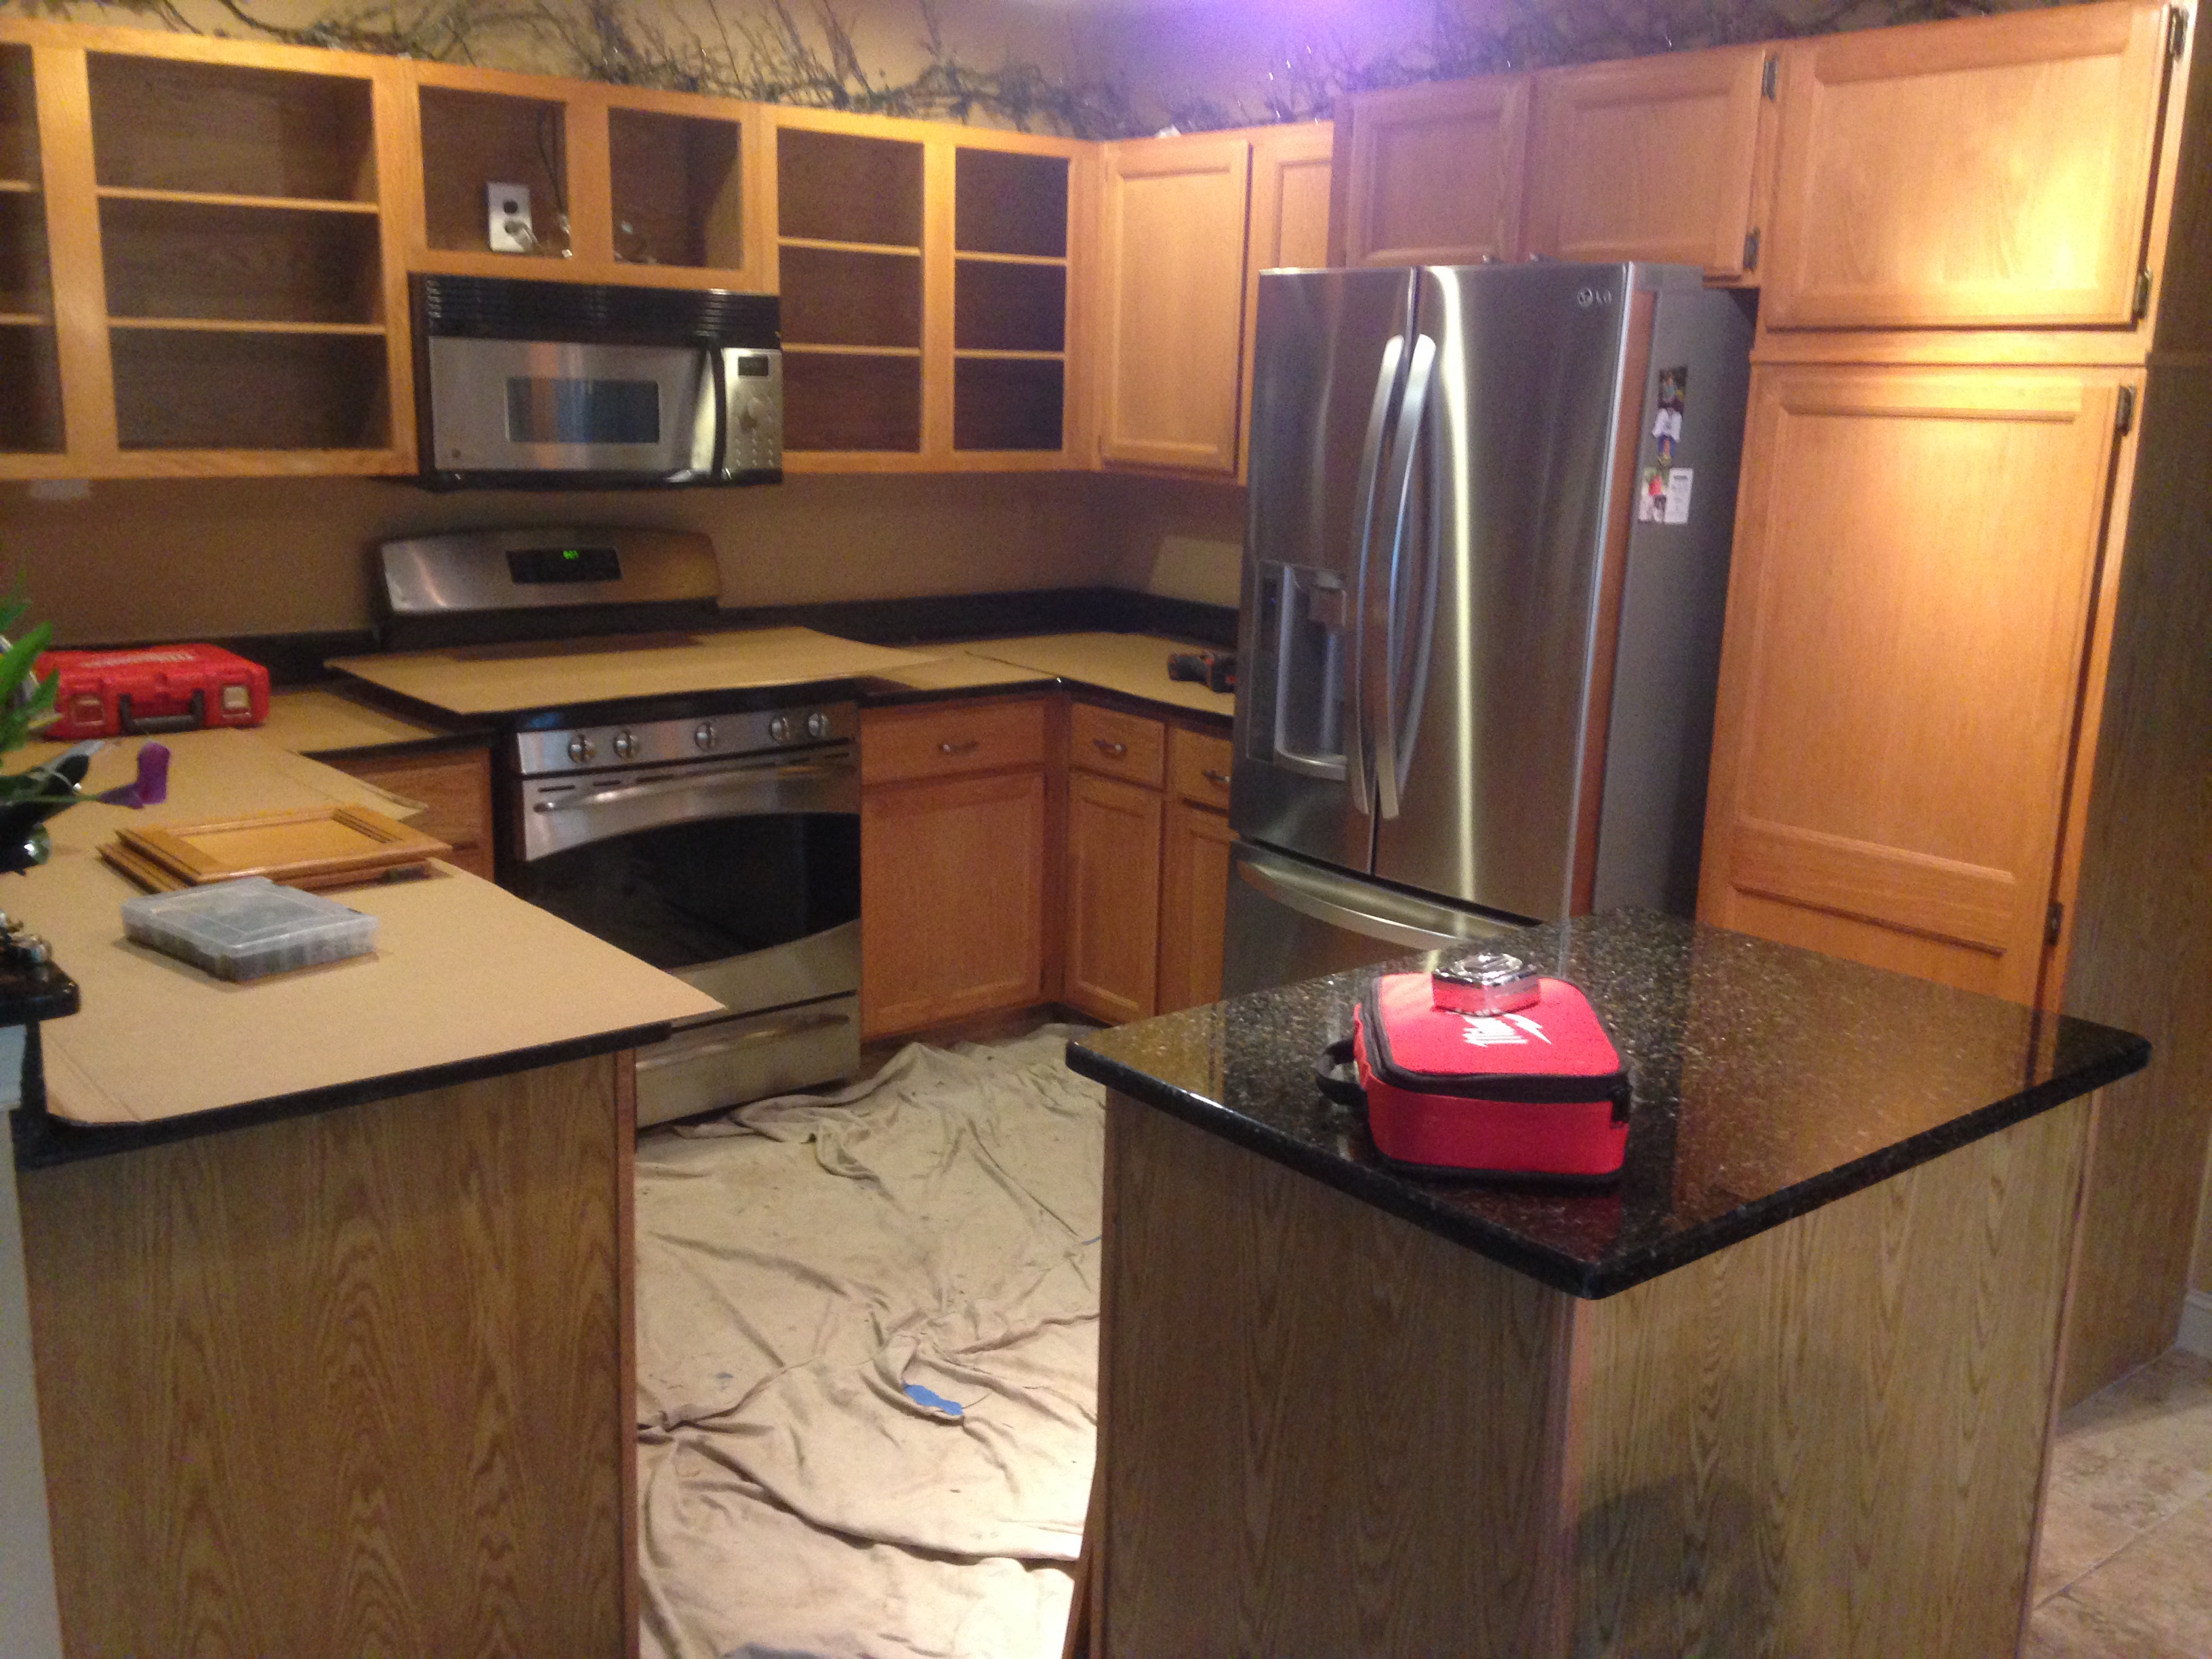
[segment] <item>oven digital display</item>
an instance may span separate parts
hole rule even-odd
[[[736,372],[738,378],[768,378],[770,373],[770,359],[766,354],[754,353],[738,354],[736,358]]]
[[[535,548],[509,550],[507,556],[513,580],[518,586],[620,580],[621,570],[617,553],[611,546]]]
[[[510,377],[507,382],[507,426],[508,441],[518,443],[613,444],[655,444],[660,441],[659,386],[656,381]]]

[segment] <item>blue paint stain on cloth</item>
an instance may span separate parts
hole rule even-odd
[[[903,1384],[903,1391],[906,1395],[925,1408],[944,1413],[956,1419],[964,1416],[964,1408],[958,1403],[945,1398],[921,1384],[909,1382]]]

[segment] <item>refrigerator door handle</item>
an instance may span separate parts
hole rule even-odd
[[[1374,908],[1347,902],[1348,884],[1273,859],[1263,863],[1255,857],[1239,857],[1236,861],[1237,874],[1249,885],[1267,899],[1302,915],[1352,932],[1421,950],[1442,950],[1498,938],[1513,930],[1510,925],[1407,900],[1403,907],[1434,925],[1425,925],[1412,915],[1397,916],[1378,914]]]
[[[1405,392],[1399,409],[1382,517],[1389,528],[1388,573],[1380,608],[1363,605],[1359,629],[1363,714],[1371,709],[1375,714],[1367,738],[1372,752],[1380,816],[1387,819],[1398,817],[1405,776],[1401,762],[1396,693],[1399,673],[1399,599],[1405,564],[1406,520],[1413,470],[1422,448],[1423,419],[1437,359],[1436,342],[1422,334],[1414,339]],[[1370,651],[1373,635],[1380,632],[1380,649]]]
[[[1354,541],[1352,568],[1354,574],[1352,651],[1348,677],[1352,705],[1346,731],[1346,773],[1356,811],[1367,814],[1373,789],[1372,762],[1364,699],[1364,620],[1376,496],[1385,428],[1405,351],[1405,336],[1395,333],[1383,346],[1364,436],[1353,505]]]

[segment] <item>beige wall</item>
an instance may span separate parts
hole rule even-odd
[[[0,583],[20,578],[39,616],[52,618],[64,643],[351,629],[370,621],[369,549],[385,538],[497,524],[642,523],[696,528],[714,536],[722,561],[725,604],[753,605],[1096,584],[1141,561],[1121,548],[1126,507],[1101,481],[1081,475],[972,475],[963,477],[812,477],[752,489],[542,495],[513,491],[430,495],[406,483],[355,479],[97,483],[82,501],[39,501],[20,483],[0,490]]]

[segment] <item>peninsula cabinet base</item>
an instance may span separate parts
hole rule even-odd
[[[629,1056],[608,1054],[18,1174],[58,1595],[71,1659],[402,1655],[618,1656],[634,1650],[626,1470],[635,1455],[626,1377]]]
[[[1807,1655],[1826,1659],[1982,1659],[2017,1650],[2028,1600],[2092,1097],[2075,1100],[1605,1300],[1583,1302],[1119,1094],[1109,1097],[1100,1477],[1087,1558],[1092,1656],[1493,1656],[1499,1659]]]

